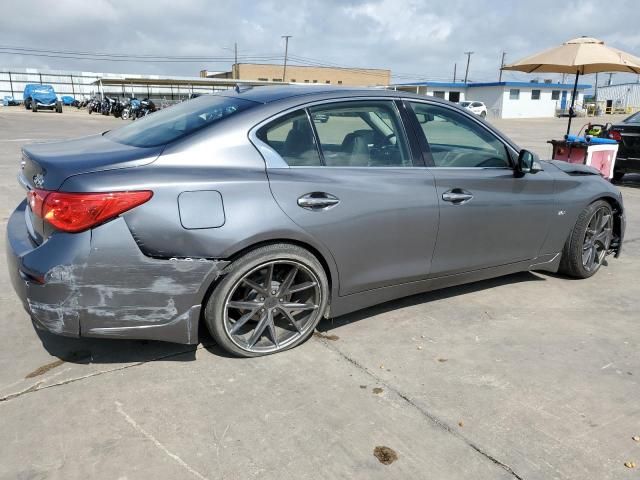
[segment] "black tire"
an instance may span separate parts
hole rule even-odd
[[[32,112],[37,112],[38,108],[37,106],[37,102],[32,100],[31,104],[31,108]]]
[[[484,111],[483,110],[480,114],[480,115],[483,119],[486,118],[487,113]]]
[[[613,181],[616,182],[617,182],[621,181],[625,174],[625,173],[626,172],[622,171],[617,170],[619,171],[614,171],[613,177]]]
[[[63,109],[62,108],[62,103],[60,102],[56,102],[56,103],[55,111],[58,113],[62,113]]]
[[[28,99],[24,101],[24,105],[26,110],[32,109],[31,108],[31,101]]]
[[[564,246],[559,268],[559,272],[574,278],[583,279],[591,277],[599,270],[601,263],[591,270],[587,269],[583,264],[583,248],[589,223],[596,212],[602,208],[606,210],[613,221],[613,212],[609,203],[603,200],[598,200],[587,207],[582,211]]]
[[[218,345],[231,354],[241,357],[255,357],[286,350],[299,345],[310,337],[327,308],[329,293],[328,281],[324,270],[317,258],[308,251],[296,245],[281,243],[260,247],[245,254],[226,267],[222,273],[223,276],[215,287],[206,304],[204,314],[204,319],[211,334]],[[300,264],[310,271],[317,278],[320,295],[320,300],[317,307],[304,330],[296,340],[277,350],[266,352],[251,351],[241,347],[238,343],[234,342],[225,327],[225,304],[243,278],[262,265],[274,261],[289,261]]]

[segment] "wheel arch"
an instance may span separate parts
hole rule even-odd
[[[251,243],[234,252],[228,257],[225,260],[231,263],[249,252],[261,247],[269,245],[286,243],[298,246],[307,250],[314,255],[321,265],[327,277],[329,290],[328,306],[330,307],[332,299],[338,292],[338,274],[337,267],[332,257],[327,258],[327,256],[321,252],[321,250],[310,243],[300,240],[288,238],[272,238]],[[223,277],[221,274],[211,283],[202,299],[202,312],[204,312],[204,308],[211,294]],[[202,314],[200,321],[203,321]]]
[[[615,258],[619,256],[621,249],[624,233],[624,222],[623,207],[620,200],[611,195],[604,195],[593,200],[592,203],[599,200],[606,201],[612,208],[614,215],[614,225],[613,229],[614,239],[611,247],[615,252]]]

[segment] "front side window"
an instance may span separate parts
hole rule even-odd
[[[411,105],[427,141],[434,163],[436,167],[461,168],[479,167],[484,168],[511,168],[510,159],[505,145],[491,133],[463,114],[444,107],[416,102]]]
[[[520,90],[518,89],[510,89],[509,98],[511,100],[518,100],[520,96]]]
[[[407,167],[412,166],[410,154],[396,109],[391,101],[355,101],[314,107],[309,109],[317,134],[325,165],[332,167]]]
[[[277,119],[260,129],[257,133],[258,138],[275,150],[285,161],[290,166],[321,166],[320,156],[315,144],[312,128],[304,110],[299,110]]]
[[[539,100],[541,95],[541,90],[537,89],[533,89],[532,92],[531,96],[532,100]]]

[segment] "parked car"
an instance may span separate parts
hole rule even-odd
[[[220,346],[233,354],[248,357],[281,351],[305,342],[323,316],[338,316],[385,301],[430,290],[527,270],[558,272],[581,279],[596,274],[608,254],[619,256],[626,224],[620,192],[588,166],[540,160],[468,110],[435,98],[382,90],[284,86],[254,88],[203,96],[165,109],[118,129],[80,139],[24,146],[19,177],[27,196],[7,221],[8,266],[14,287],[37,326],[60,335],[161,340],[196,344],[201,317]],[[325,114],[326,123],[312,121]]]
[[[57,97],[56,93],[51,85],[31,84],[26,84],[23,94],[23,100],[26,109],[30,109],[34,112],[36,112],[40,109],[49,109],[54,110],[58,113],[62,113],[62,102]]]
[[[476,101],[464,101],[460,102],[460,106],[484,118],[486,117],[487,113],[487,109],[486,105],[482,102]]]
[[[609,128],[609,137],[615,140],[619,143],[619,147],[615,165],[614,176],[614,180],[620,181],[626,173],[640,173],[640,112],[637,112],[620,122],[614,125]]]

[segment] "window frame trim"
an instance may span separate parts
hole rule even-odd
[[[407,111],[409,115],[413,117],[414,126],[420,129],[415,132],[423,148],[423,156],[425,164],[429,168],[462,170],[460,169],[489,170],[515,170],[517,159],[519,152],[511,142],[506,139],[500,134],[480,121],[475,114],[468,112],[461,108],[457,108],[438,102],[407,97],[403,97],[402,100],[407,103]],[[417,116],[410,103],[420,103],[442,108],[459,114],[465,117],[494,137],[504,146],[510,163],[510,167],[440,167],[435,165],[428,140],[417,119]]]
[[[365,168],[388,169],[424,168],[430,165],[420,164],[419,158],[420,152],[414,152],[416,144],[410,141],[411,134],[415,135],[415,132],[409,132],[404,115],[396,102],[403,101],[401,97],[381,96],[348,96],[312,101],[287,108],[262,120],[249,129],[248,134],[249,139],[263,157],[267,169],[308,169],[312,168],[333,169],[361,169]],[[319,142],[314,124],[310,116],[309,108],[322,105],[361,101],[377,101],[388,102],[392,104],[398,118],[412,165],[408,166],[377,166],[373,167],[367,166],[329,166],[324,163],[324,157]],[[260,139],[257,134],[260,129],[274,121],[298,110],[306,112],[308,120],[311,124],[315,142],[321,162],[320,166],[304,166],[290,165],[282,158],[278,152],[265,142]]]

